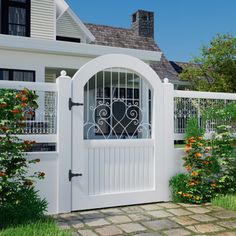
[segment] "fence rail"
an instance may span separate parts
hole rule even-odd
[[[34,115],[30,117],[25,121],[25,125],[22,130],[20,134],[31,135],[35,135],[56,134],[57,132],[56,128],[57,128],[57,89],[57,85],[50,83],[27,82],[5,81],[0,81],[0,89],[6,89],[21,90],[25,88],[29,89],[35,92],[38,96],[37,102],[39,106],[34,112]]]
[[[174,90],[174,127],[175,139],[182,139],[185,132],[186,131],[187,121],[189,117],[196,117],[198,120],[199,126],[203,127],[203,122],[202,111],[215,107],[222,107],[231,102],[236,100],[236,94],[226,93],[199,92],[191,91],[182,91]],[[217,119],[211,119],[206,122],[205,127],[204,127],[207,133],[214,131],[217,124]],[[230,123],[230,121],[226,121],[226,123]]]

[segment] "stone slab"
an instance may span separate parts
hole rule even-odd
[[[217,218],[210,216],[206,214],[196,214],[189,216],[195,220],[202,222],[209,222],[213,221],[218,220]]]
[[[236,229],[236,221],[221,221],[223,222],[218,222],[219,225],[230,229]]]
[[[125,232],[128,233],[135,233],[137,232],[144,231],[147,229],[141,225],[137,223],[129,223],[127,224],[122,224],[118,226]]]
[[[84,236],[97,236],[97,234],[90,230],[78,230],[79,235]]]
[[[215,224],[198,224],[200,225],[187,226],[186,228],[194,232],[195,233],[211,233],[220,231],[224,230],[224,228]]]
[[[197,221],[193,219],[188,216],[181,216],[177,217],[171,217],[170,219],[181,225],[185,226],[192,225],[198,223]]]
[[[148,214],[155,218],[163,218],[173,216],[172,214],[166,211],[162,210],[157,210],[159,211],[148,211],[147,214]]]
[[[190,235],[192,234],[188,231],[184,229],[178,228],[180,229],[173,229],[165,231],[164,232],[166,235],[171,236],[185,236]]]
[[[181,227],[178,224],[168,219],[162,219],[160,220],[144,222],[143,221],[143,225],[153,230],[166,230]]]
[[[205,207],[188,207],[190,208],[185,208],[188,210],[194,213],[199,214],[209,213],[211,210],[210,210]]]
[[[104,227],[95,229],[96,232],[101,236],[111,236],[118,235],[122,235],[122,230],[115,226],[106,226]]]
[[[117,216],[112,216],[107,218],[108,220],[115,224],[119,224],[131,222],[131,219],[124,215],[119,215]]]
[[[177,216],[184,216],[192,214],[192,212],[186,210],[181,208],[176,208],[178,209],[170,209],[167,211]]]

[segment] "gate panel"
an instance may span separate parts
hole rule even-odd
[[[137,59],[123,55],[109,55],[101,57],[101,61],[97,58],[79,71],[75,76],[73,86],[73,102],[84,103],[84,108],[80,107],[74,107],[72,111],[73,150],[72,165],[72,169],[73,173],[81,173],[82,176],[72,179],[72,210],[78,210],[125,205],[152,202],[163,200],[160,193],[162,180],[157,178],[157,171],[159,176],[163,176],[163,169],[159,162],[163,152],[162,146],[161,133],[157,134],[161,129],[162,125],[157,123],[157,117],[153,118],[158,109],[162,115],[161,106],[163,102],[163,94],[161,90],[157,95],[157,90],[160,86],[160,82],[158,77],[150,67]],[[97,73],[92,74],[91,70]],[[148,83],[152,80],[152,84]],[[162,122],[161,114],[160,121]]]
[[[133,143],[131,140],[111,141],[105,142],[100,140],[98,141],[86,141],[85,146],[87,168],[88,170],[88,195],[99,195],[113,193],[125,193],[137,191],[150,190],[154,190],[154,152],[154,144],[152,139],[145,142],[140,142],[136,140]]]

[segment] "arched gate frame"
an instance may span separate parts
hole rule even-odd
[[[92,60],[86,64],[76,73],[72,79],[72,101],[81,105],[86,103],[86,98],[84,88],[90,79],[99,72],[112,68],[119,68],[132,71],[151,85],[152,89],[152,129],[151,136],[147,139],[102,139],[98,140],[94,139],[86,139],[84,133],[84,128],[85,110],[84,106],[73,106],[71,116],[72,120],[71,125],[72,138],[71,141],[72,145],[71,150],[72,157],[71,168],[71,173],[78,175],[71,179],[71,211],[135,204],[169,200],[169,192],[168,183],[170,175],[170,170],[174,164],[171,158],[173,158],[173,100],[173,86],[168,83],[162,83],[160,79],[150,66],[138,59],[130,56],[117,54],[108,54]],[[148,178],[147,184],[139,184],[144,178]],[[59,192],[59,205],[62,200]]]

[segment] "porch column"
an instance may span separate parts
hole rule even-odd
[[[66,76],[66,72],[62,70],[61,76],[57,78],[56,82],[58,87],[58,101],[57,124],[57,146],[59,166],[58,179],[58,212],[60,213],[71,212],[71,182],[69,182],[68,174],[71,167],[71,148],[72,144],[71,133],[71,111],[69,111],[69,99],[71,95],[72,82],[70,77]]]

